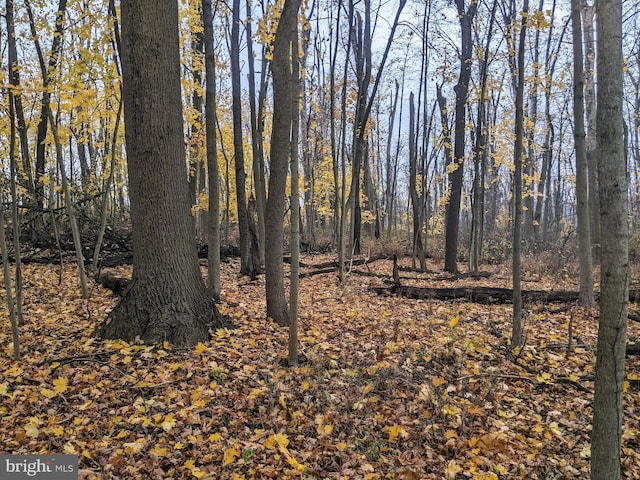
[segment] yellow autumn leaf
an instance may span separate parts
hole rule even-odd
[[[56,436],[62,436],[64,433],[64,428],[61,426],[56,426],[51,429],[51,432]]]
[[[176,424],[175,418],[173,413],[170,413],[166,415],[164,419],[160,425],[162,429],[168,432],[174,428]]]
[[[403,432],[403,428],[395,422],[394,425],[390,427],[389,428],[389,440],[392,444],[396,442],[399,435]]]
[[[56,396],[57,394],[56,392],[50,389],[45,388],[41,388],[40,391],[41,395],[42,395],[47,398],[52,398]]]
[[[322,436],[330,435],[332,433],[333,429],[333,425],[329,424],[320,424],[322,425],[318,425],[316,429],[318,434]]]
[[[443,410],[446,414],[451,415],[457,415],[461,413],[461,410],[458,406],[450,404],[446,404],[445,406],[444,404]]]
[[[202,342],[198,342],[198,343],[194,348],[193,353],[197,355],[199,355],[205,352],[206,351],[206,347]]]
[[[265,393],[266,389],[264,388],[255,388],[250,391],[248,396],[250,400],[251,399],[254,399],[261,395],[261,394]]]
[[[551,383],[552,378],[552,374],[548,372],[542,372],[541,374],[536,376],[536,379],[541,383]]]
[[[140,452],[141,452],[145,445],[145,441],[144,438],[140,438],[136,440],[137,441],[124,443],[123,445],[127,454],[136,454]]]
[[[344,441],[342,441],[335,445],[337,450],[342,452],[346,450],[348,448],[348,444]]]
[[[289,442],[287,435],[282,433],[278,433],[273,435],[272,435],[267,438],[264,443],[265,447],[269,449],[275,449],[277,446],[281,451],[285,452]]]
[[[462,471],[464,469],[457,464],[455,460],[450,460],[447,465],[446,472],[447,478],[451,478],[452,479],[456,478],[456,475]]]
[[[176,442],[173,448],[176,450],[180,450],[184,448],[184,444],[181,442]]]
[[[55,392],[59,393],[63,393],[67,390],[68,382],[69,381],[65,378],[63,377],[59,377],[53,381],[54,387]]]
[[[218,432],[215,433],[210,435],[209,437],[209,441],[214,442],[218,442],[220,441],[222,437],[220,433]]]
[[[478,415],[483,414],[485,413],[485,409],[483,407],[477,406],[472,406],[467,409],[467,413],[471,415]]]
[[[299,463],[296,459],[289,455],[287,455],[286,459],[289,464],[294,468],[300,472],[304,471],[306,468],[305,466]]]
[[[591,456],[591,448],[590,444],[586,444],[581,450],[579,454],[581,458],[590,458]]]
[[[159,457],[165,457],[168,453],[168,448],[165,446],[155,445],[150,451]]]
[[[434,376],[436,377],[431,377],[431,381],[434,387],[438,387],[443,385],[447,382],[446,381],[443,377],[439,376]]]
[[[10,398],[12,398],[12,395],[8,393],[7,389],[7,385],[6,383],[2,383],[1,385],[0,383],[0,396],[6,396]]]
[[[39,436],[39,429],[40,421],[37,417],[33,416],[31,417],[30,417],[28,422],[26,426],[25,427],[27,437],[36,438]]]
[[[63,449],[63,453],[65,454],[72,455],[76,455],[79,453],[78,452],[75,446],[69,442],[68,442],[64,445]]]
[[[450,321],[449,322],[449,326],[452,328],[456,327],[460,320],[460,316],[459,315],[455,315],[457,316],[452,317]]]
[[[235,462],[237,458],[239,458],[241,451],[240,447],[237,445],[233,445],[224,451],[223,460],[223,466],[229,465]]]

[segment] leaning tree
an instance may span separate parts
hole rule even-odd
[[[184,140],[181,95],[177,0],[135,0],[122,0],[122,55],[125,132],[133,238],[133,275],[131,286],[96,334],[104,338],[119,338],[129,341],[139,338],[148,343],[170,342],[178,346],[190,346],[209,338],[208,328],[210,323],[221,324],[222,320],[208,294],[200,272],[195,241],[195,229],[190,207]]]

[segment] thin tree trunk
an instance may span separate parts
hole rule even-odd
[[[257,233],[259,249],[259,259],[261,265],[265,262],[265,214],[266,194],[264,170],[264,159],[262,125],[262,98],[259,99],[260,103],[260,108],[256,109],[255,71],[253,49],[252,20],[251,13],[251,0],[246,0],[247,18],[246,24],[247,40],[247,59],[249,71],[248,79],[249,93],[250,118],[252,138],[253,168],[253,178],[255,189],[255,194],[257,217]],[[263,60],[262,69],[263,73],[261,79],[260,92],[262,93],[265,80],[265,72],[268,68],[263,51]]]
[[[220,201],[219,169],[217,155],[216,119],[217,112],[216,97],[216,76],[215,53],[213,38],[213,12],[211,0],[203,0],[202,9],[204,33],[205,67],[205,113],[206,147],[208,177],[209,199],[208,209],[209,213],[208,273],[208,285],[211,296],[215,301],[219,301],[221,292],[220,267],[220,221],[219,217]]]
[[[291,228],[291,250],[289,316],[288,359],[289,366],[294,366],[298,364],[298,322],[299,286],[300,256],[300,222],[298,152],[299,123],[299,110],[301,91],[301,81],[299,73],[299,64],[298,56],[294,54],[291,58],[292,68],[292,82],[293,90],[291,106],[291,170],[291,218],[290,222]],[[292,52],[298,52],[297,23],[296,28],[291,34],[292,38]],[[294,0],[296,4],[296,14],[299,7],[298,0]]]
[[[232,103],[234,156],[237,206],[238,216],[241,265],[240,274],[255,277],[254,268],[257,268],[252,263],[250,247],[249,219],[247,209],[247,202],[245,184],[244,148],[242,130],[242,104],[241,95],[239,30],[240,26],[240,0],[233,0],[232,15],[231,49],[230,56],[232,83]]]
[[[459,79],[455,88],[456,98],[456,107],[454,157],[454,167],[448,169],[450,194],[446,212],[445,253],[445,263],[444,270],[453,273],[457,272],[457,257],[460,209],[464,169],[465,142],[466,136],[466,106],[468,89],[471,73],[472,51],[472,22],[477,10],[478,2],[472,0],[467,10],[465,8],[465,0],[456,0],[457,8],[461,31],[461,50]]]
[[[513,284],[513,320],[511,342],[512,349],[522,346],[523,337],[522,310],[521,263],[522,225],[522,183],[523,153],[524,95],[524,74],[525,67],[524,62],[528,7],[528,0],[524,0],[523,4],[517,63],[517,76],[515,133],[514,162],[515,169],[513,182],[514,200],[513,241],[512,280]]]
[[[385,207],[387,227],[387,236],[390,237],[393,223],[393,198],[395,194],[393,187],[393,166],[395,162],[392,159],[391,147],[393,135],[397,106],[398,102],[399,86],[397,79],[395,81],[395,93],[391,102],[389,114],[389,122],[388,135],[386,145],[385,159],[386,164],[385,173],[386,180],[385,195]]]
[[[598,169],[596,127],[597,104],[595,82],[595,68],[596,54],[595,49],[596,41],[594,32],[595,14],[595,5],[589,5],[587,0],[582,1],[582,12],[583,30],[585,50],[584,61],[585,91],[586,131],[586,143],[588,171],[589,211],[591,221],[590,228],[593,260],[596,265],[600,263],[601,238],[601,229],[599,215],[600,208],[599,204]]]
[[[4,215],[0,215],[0,252],[2,256],[3,266],[3,272],[4,286],[9,314],[12,334],[13,356],[15,360],[19,360],[21,356],[19,338],[19,328],[15,305],[13,297],[11,271],[5,231]]]
[[[96,272],[98,267],[100,251],[106,229],[110,201],[109,193],[113,184],[114,174],[116,167],[116,155],[117,141],[120,122],[123,109],[123,104],[122,95],[120,91],[119,103],[114,128],[110,156],[110,168],[108,177],[103,186],[103,200],[101,208],[100,226],[93,253],[93,257],[90,272]]]
[[[628,195],[624,145],[623,106],[622,8],[621,0],[596,0],[598,50],[597,61],[598,82],[597,97],[597,137],[600,220],[602,236],[601,255],[601,279],[600,311],[595,372],[595,391],[593,403],[593,425],[591,437],[591,480],[617,480],[621,478],[621,452],[623,401],[628,313],[629,266],[628,247]]]
[[[469,258],[469,268],[471,272],[478,272],[482,257],[484,214],[484,192],[485,188],[484,181],[484,172],[487,144],[487,132],[485,107],[487,87],[487,75],[489,59],[489,50],[491,42],[497,2],[494,0],[491,13],[483,57],[480,66],[480,96],[478,100],[475,135],[475,142],[473,147],[474,169],[471,239]]]
[[[580,304],[586,307],[590,306],[594,303],[591,246],[590,223],[588,197],[588,174],[587,155],[585,142],[584,107],[584,82],[581,13],[580,0],[572,0],[571,4],[572,26],[573,30],[574,82],[574,127],[576,170],[577,225],[578,245],[580,269]]]
[[[35,197],[35,191],[28,136],[28,130],[26,124],[22,99],[20,76],[17,52],[14,15],[13,13],[15,0],[7,0],[5,17],[7,26],[7,43],[9,70],[9,81],[13,87],[12,91],[8,92],[13,99],[11,105],[14,109],[17,130],[19,135],[23,174],[26,174],[27,184],[27,189],[33,200]]]
[[[57,126],[54,119],[53,114],[49,108],[49,118],[51,130],[54,138],[58,167],[60,171],[62,187],[64,195],[66,210],[71,227],[76,256],[80,282],[82,291],[82,298],[88,299],[88,290],[82,245],[80,233],[75,212],[75,206],[71,194],[71,190],[67,178],[66,169],[62,152],[62,147],[59,136]]]
[[[13,0],[7,0],[6,9],[6,15],[9,49],[9,81],[12,88],[8,89],[10,128],[9,152],[10,172],[11,212],[13,227],[13,237],[15,268],[15,314],[11,321],[16,320],[19,326],[24,325],[23,308],[22,271],[20,233],[20,218],[18,212],[17,180],[18,172],[16,156],[16,135],[21,119],[24,125],[24,119],[19,90],[20,83],[17,59],[17,49],[15,43],[13,8]],[[30,167],[27,161],[27,172],[30,179]],[[28,153],[23,158],[29,158]],[[8,296],[8,301],[12,300]]]
[[[45,174],[46,157],[46,139],[49,119],[51,94],[49,88],[50,79],[58,65],[64,34],[64,23],[67,0],[59,0],[58,8],[56,14],[55,30],[53,36],[51,49],[47,63],[45,60],[39,41],[32,10],[29,1],[25,1],[30,27],[39,61],[42,74],[43,87],[39,119],[37,129],[36,148],[35,181],[35,201],[37,210],[41,212],[44,207],[44,185],[41,180]],[[43,224],[42,217],[39,213],[35,219],[35,229],[37,234],[41,234],[40,230]]]
[[[291,151],[292,109],[292,100],[294,85],[291,68],[292,42],[293,36],[297,34],[297,14],[299,6],[298,0],[286,0],[282,12],[277,29],[274,44],[272,65],[274,96],[274,106],[272,126],[270,175],[265,222],[265,259],[266,273],[265,278],[267,309],[267,316],[280,325],[287,325],[289,321],[284,285],[283,256],[283,220],[285,209],[285,191]]]
[[[410,171],[409,186],[410,196],[413,212],[413,250],[412,261],[414,269],[415,267],[415,257],[419,259],[421,272],[426,270],[426,260],[422,240],[422,229],[421,206],[416,184],[417,180],[417,154],[414,141],[415,135],[415,116],[414,95],[410,92],[409,101],[409,137],[410,141],[409,146],[409,167]]]

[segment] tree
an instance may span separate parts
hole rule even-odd
[[[574,57],[574,127],[576,170],[577,227],[580,270],[580,303],[584,306],[591,306],[594,301],[589,206],[588,201],[588,175],[587,154],[585,142],[584,101],[584,87],[583,56],[580,0],[572,0],[573,53]]]
[[[595,60],[596,56],[595,47],[596,42],[594,33],[595,13],[595,6],[593,2],[589,5],[588,0],[582,0],[582,17],[585,52],[584,59],[585,90],[586,136],[586,143],[588,170],[589,212],[591,219],[590,230],[593,260],[598,265],[600,261],[601,227],[599,219],[600,204],[599,199],[597,156],[596,151],[597,146],[596,129],[597,101],[595,83]]]
[[[264,45],[263,47],[258,104],[256,109],[255,74],[252,27],[251,0],[246,0],[247,16],[246,27],[247,39],[247,61],[249,69],[248,81],[249,85],[249,98],[253,162],[253,177],[255,188],[255,196],[257,216],[257,235],[259,246],[259,259],[262,264],[265,260],[265,213],[266,197],[263,132],[264,128],[263,113],[267,87],[267,77],[268,65]]]
[[[596,125],[601,237],[601,279],[600,311],[593,408],[593,426],[591,440],[591,480],[617,480],[621,478],[620,465],[622,426],[622,406],[627,326],[629,270],[628,255],[628,207],[623,118],[622,113],[623,97],[622,10],[621,0],[596,0],[597,30],[597,106]]]
[[[477,0],[471,0],[469,7],[465,9],[465,0],[456,0],[458,14],[461,30],[460,70],[458,82],[455,87],[456,99],[456,109],[454,133],[454,154],[453,163],[448,170],[449,172],[450,193],[446,216],[445,251],[445,271],[453,273],[457,272],[457,256],[459,225],[459,218],[463,181],[466,128],[466,106],[468,89],[471,73],[472,49],[472,22],[476,12],[478,4]]]
[[[250,276],[254,278],[261,265],[253,265],[251,254],[251,238],[249,228],[249,220],[245,187],[244,147],[242,129],[242,114],[240,64],[240,43],[239,39],[240,17],[240,0],[233,0],[232,11],[231,49],[230,53],[231,57],[232,96],[234,162],[236,178],[236,195],[238,215],[241,268],[241,274]]]
[[[480,89],[477,107],[477,112],[473,150],[474,169],[473,186],[472,214],[471,237],[469,257],[469,271],[478,272],[480,262],[482,258],[484,223],[485,197],[485,177],[488,142],[488,137],[486,121],[487,83],[489,60],[489,54],[497,5],[497,1],[493,1],[484,51],[480,63]]]
[[[300,116],[299,109],[301,102],[302,82],[300,78],[300,61],[297,54],[299,44],[297,30],[297,22],[293,22],[293,30],[289,33],[291,37],[291,66],[291,81],[293,88],[291,95],[291,142],[290,146],[291,182],[291,194],[290,198],[291,210],[290,220],[291,230],[290,236],[291,240],[290,300],[289,307],[288,365],[293,366],[298,365],[298,322],[300,257],[300,222],[298,150],[300,123]],[[299,0],[293,0],[296,15],[299,8]]]
[[[297,0],[286,0],[278,24],[275,36],[272,62],[274,101],[271,142],[271,154],[269,187],[266,207],[265,228],[265,274],[267,309],[267,315],[280,325],[287,325],[289,321],[284,285],[283,256],[283,221],[285,210],[285,193],[291,148],[292,117],[293,113],[291,96],[296,88],[292,70],[292,55],[297,55],[292,49],[293,38],[297,33],[297,15],[299,4]]]
[[[422,214],[422,196],[418,194],[417,185],[417,155],[416,146],[413,140],[415,137],[415,115],[414,96],[412,91],[409,97],[409,106],[410,110],[409,117],[409,134],[410,138],[409,151],[409,168],[410,172],[409,179],[409,188],[410,198],[413,210],[413,249],[412,260],[414,268],[415,266],[415,258],[418,257],[420,264],[420,271],[426,271],[426,258],[422,238],[422,227],[423,223]]]
[[[59,0],[58,8],[56,14],[55,31],[53,35],[51,50],[46,63],[41,47],[40,47],[33,14],[30,2],[26,1],[25,4],[29,18],[30,26],[42,74],[42,81],[43,85],[39,119],[37,129],[35,172],[35,204],[38,212],[35,221],[36,234],[41,235],[40,228],[42,224],[41,213],[44,209],[44,185],[41,179],[45,176],[46,156],[46,141],[51,104],[50,80],[58,65],[64,36],[64,22],[67,5],[67,0]]]
[[[191,346],[209,338],[208,327],[210,323],[221,325],[222,320],[209,297],[199,269],[187,177],[180,89],[180,61],[178,33],[178,0],[163,0],[160,6],[156,0],[123,0],[121,5],[122,35],[123,96],[125,108],[125,130],[133,238],[133,275],[131,286],[96,334],[104,338],[120,338],[131,342],[138,337],[149,343],[170,342],[178,346]]]
[[[513,258],[512,262],[513,290],[513,319],[511,343],[512,349],[521,346],[523,337],[522,316],[521,260],[522,228],[522,181],[523,159],[524,95],[525,46],[528,10],[528,0],[524,0],[522,14],[516,70],[515,128],[513,192],[514,202],[513,235]]]
[[[205,60],[205,112],[206,150],[208,174],[209,202],[209,232],[208,255],[208,276],[209,288],[212,298],[217,301],[220,299],[221,286],[220,281],[220,236],[219,203],[220,191],[217,152],[216,119],[217,112],[216,95],[216,75],[213,22],[213,12],[211,0],[202,0],[202,7]]]

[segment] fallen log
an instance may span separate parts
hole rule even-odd
[[[428,288],[411,286],[389,287],[372,287],[372,291],[382,295],[394,294],[412,299],[435,300],[464,300],[476,303],[487,304],[494,304],[511,303],[513,296],[513,289],[494,287],[461,287],[439,288]],[[531,303],[542,302],[542,303],[557,302],[563,303],[578,302],[580,292],[570,291],[536,290],[522,290],[523,301]],[[640,290],[630,290],[629,295],[630,301],[635,302],[640,301]],[[600,296],[596,293],[596,298]]]
[[[99,284],[110,290],[117,295],[122,296],[129,286],[131,281],[127,278],[117,276],[111,271],[107,270],[101,272],[96,280]]]

